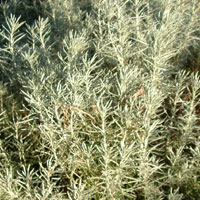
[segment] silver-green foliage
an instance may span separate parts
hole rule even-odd
[[[199,175],[200,163],[200,130],[199,125],[200,115],[199,111],[200,78],[198,73],[189,73],[182,69],[184,62],[184,56],[190,56],[189,49],[192,47],[198,51],[199,9],[198,0],[150,0],[90,0],[75,1],[71,0],[48,0],[40,3],[46,18],[39,17],[32,25],[28,25],[22,18],[13,15],[5,16],[5,21],[0,31],[1,40],[0,55],[0,69],[2,81],[0,89],[0,132],[1,136],[0,151],[0,193],[1,199],[53,199],[143,199],[148,200],[163,199],[178,200],[190,198],[197,199],[200,191]]]

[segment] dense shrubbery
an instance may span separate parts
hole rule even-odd
[[[121,199],[156,200],[160,199],[173,200],[193,200],[200,199],[200,118],[199,41],[199,6],[197,0],[133,0],[32,0],[11,0],[1,4],[0,15],[1,22],[0,39],[0,193],[0,199],[36,199],[41,200],[48,199],[95,199]]]

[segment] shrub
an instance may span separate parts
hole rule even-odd
[[[199,67],[199,2],[195,0],[160,1],[156,0],[149,1],[145,0],[128,1],[120,0],[82,0],[78,1],[64,0],[28,1],[12,0],[1,4],[0,16],[1,20],[0,75],[0,193],[1,199],[120,199],[143,199],[147,200],[164,199],[174,200],[189,199],[199,199],[200,142],[199,138],[200,126],[200,107],[199,98],[200,92]]]

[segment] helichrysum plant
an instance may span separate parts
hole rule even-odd
[[[200,100],[200,80],[198,66],[200,44],[199,21],[199,0],[179,0],[175,1],[167,0],[92,0],[39,0],[29,1],[11,0],[1,3],[0,12],[0,123],[0,199],[43,200],[71,199],[82,200],[88,199],[93,200],[106,199],[121,200],[125,199],[150,200],[195,200],[200,198]]]

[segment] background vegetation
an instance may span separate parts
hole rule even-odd
[[[61,0],[10,0],[1,2],[0,11],[0,159],[0,200],[12,200],[46,200],[60,199],[91,200],[107,199],[168,200],[195,200],[200,199],[200,81],[199,73],[200,65],[199,53],[200,45],[199,0]]]

